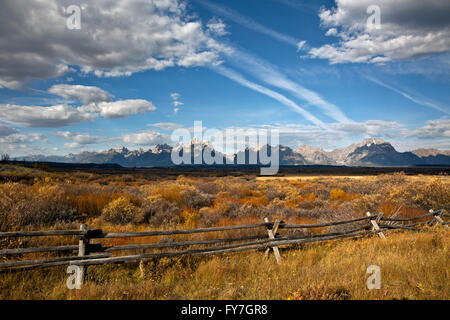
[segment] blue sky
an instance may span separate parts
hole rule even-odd
[[[0,47],[0,150],[12,155],[77,153],[84,150],[102,150],[122,146],[147,149],[158,143],[171,143],[170,134],[176,127],[190,128],[199,119],[205,128],[276,128],[280,130],[280,143],[294,148],[306,144],[328,150],[357,142],[367,137],[379,137],[391,142],[400,152],[421,147],[450,149],[450,24],[447,18],[450,8],[448,1],[433,1],[424,9],[422,1],[369,1],[231,0],[223,1],[201,0],[155,0],[117,1],[113,4],[105,0],[92,2],[59,0],[41,1],[8,0],[1,4]],[[80,7],[80,29],[69,29],[66,22],[70,15],[63,10],[73,3]],[[369,25],[367,7],[374,4],[381,8],[379,29]]]

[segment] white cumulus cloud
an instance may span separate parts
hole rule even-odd
[[[447,117],[443,117],[443,118],[431,120],[428,120],[424,126],[415,129],[408,135],[413,136],[422,139],[432,139],[441,138],[450,139],[450,119]]]
[[[98,115],[86,112],[85,112],[78,108],[63,104],[46,107],[40,106],[28,106],[5,104],[0,104],[0,119],[4,121],[10,122],[29,127],[42,127],[55,128],[73,125],[82,122],[88,122],[94,120]]]
[[[223,48],[213,37],[200,20],[187,13],[185,1],[175,0],[100,0],[92,1],[70,0],[2,0],[0,14],[0,87],[19,88],[23,82],[33,78],[44,79],[62,76],[71,70],[71,66],[78,66],[83,72],[91,72],[98,76],[112,77],[126,75],[145,70],[159,70],[173,66],[190,67],[213,63],[218,59]],[[69,16],[64,10],[70,5],[78,5],[81,9],[81,25],[79,30],[69,30],[66,23]]]
[[[147,146],[159,144],[167,143],[171,141],[169,136],[153,130],[146,130],[141,132],[135,133],[125,134],[121,136],[121,139],[124,143],[139,146]]]
[[[56,133],[57,136],[60,136],[73,142],[64,144],[64,146],[71,149],[74,148],[78,148],[82,147],[86,145],[95,144],[101,143],[107,140],[106,138],[98,136],[93,136],[89,134],[75,133],[68,131],[61,131]]]
[[[183,126],[179,124],[171,122],[163,122],[159,123],[149,124],[148,126],[156,127],[161,129],[170,131],[175,130],[179,128],[182,128]]]
[[[225,35],[229,33],[226,29],[227,26],[226,25],[222,20],[215,17],[214,17],[208,21],[207,25],[206,25],[209,31],[220,36],[221,36]]]
[[[111,101],[112,95],[101,89],[93,86],[73,85],[54,85],[47,91],[67,99],[73,99],[87,104],[78,107],[62,104],[44,107],[45,106],[31,106],[4,104],[0,104],[0,120],[18,124],[30,127],[36,127],[57,128],[95,120],[100,115],[101,117],[114,119],[153,111],[157,109],[151,102],[143,99],[132,99]]]
[[[6,125],[0,124],[0,137],[5,137],[19,132],[15,129],[11,127]]]
[[[141,113],[141,114],[152,111],[156,110],[156,107],[150,102],[146,100],[140,99],[130,99],[128,100],[121,100],[110,102],[101,102],[97,104],[84,107],[83,106],[83,110],[87,110],[100,113],[100,115],[106,118],[110,118],[114,119],[137,114]]]
[[[327,59],[333,64],[338,63],[384,63],[390,61],[408,60],[450,51],[450,1],[396,0],[335,0],[336,6],[331,8],[322,8],[319,14],[322,26],[329,28],[325,34],[339,37],[338,42],[323,45],[309,50],[309,57]],[[369,18],[374,12],[367,9],[376,5],[380,10],[380,21],[379,28],[373,28],[373,24],[367,23]]]
[[[48,92],[62,97],[68,99],[82,102],[83,104],[98,103],[98,102],[111,101],[112,96],[110,94],[99,88],[94,86],[74,85],[62,84],[58,84],[60,85],[55,85],[49,88]]]

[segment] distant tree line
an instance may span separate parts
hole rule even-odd
[[[10,161],[10,157],[8,153],[5,153],[1,155],[1,161],[6,161],[4,162],[9,161]]]

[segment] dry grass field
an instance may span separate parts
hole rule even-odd
[[[400,173],[353,177],[333,176],[295,176],[276,178],[261,178],[253,176],[202,177],[188,176],[149,178],[141,175],[125,174],[106,174],[82,172],[50,172],[36,168],[27,168],[11,165],[0,165],[0,231],[63,229],[78,229],[80,222],[109,231],[129,231],[220,226],[258,222],[262,222],[264,217],[279,218],[289,223],[312,223],[363,217],[367,211],[375,213],[384,212],[386,216],[411,217],[426,213],[430,209],[450,209],[450,184],[447,175],[425,176],[410,176]],[[272,256],[265,260],[261,252],[243,253],[204,257],[167,258],[148,260],[142,265],[132,264],[89,267],[87,281],[81,290],[68,290],[65,283],[67,278],[64,267],[16,273],[0,273],[0,299],[449,299],[449,235],[445,228],[437,226],[423,232],[393,231],[387,234],[388,240],[384,242],[375,236],[354,240],[344,240],[307,244],[282,249],[282,264],[278,266]],[[66,245],[69,239],[61,237],[48,238],[0,240],[0,249],[44,245]],[[367,278],[366,269],[370,265],[377,265],[381,267],[382,285],[381,290],[367,290],[365,283]],[[149,239],[113,239],[115,245],[149,240]],[[12,257],[3,256],[0,260],[4,262]]]
[[[438,228],[432,232],[417,233],[405,232],[388,235],[389,239],[386,243],[378,238],[338,241],[319,244],[311,244],[282,251],[283,263],[277,266],[273,258],[264,259],[261,252],[236,254],[203,258],[167,258],[147,261],[141,269],[138,264],[89,267],[87,282],[81,290],[68,290],[65,284],[66,278],[65,267],[0,275],[0,299],[299,299],[450,299],[449,272],[449,240],[448,231]],[[366,269],[370,265],[378,265],[381,270],[381,290],[368,290],[365,283],[367,278]]]

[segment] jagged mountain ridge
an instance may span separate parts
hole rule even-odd
[[[399,152],[388,142],[378,139],[370,138],[356,144],[351,145],[345,148],[329,151],[309,146],[301,146],[295,150],[285,146],[279,146],[279,165],[333,165],[356,166],[398,166],[421,165],[450,165],[450,151],[442,151],[435,149],[419,149],[408,152]],[[174,166],[171,157],[172,150],[178,151],[179,155],[183,156],[183,145],[179,144],[174,147],[166,144],[161,144],[147,150],[139,149],[131,151],[124,147],[98,152],[91,152],[85,151],[78,154],[69,154],[65,156],[49,156],[39,155],[20,158],[26,161],[43,161],[52,162],[75,163],[116,164],[126,167],[163,167]],[[232,155],[227,155],[215,150],[208,141],[200,141],[195,138],[190,143],[190,153],[187,157],[191,158],[191,164],[208,164],[205,160],[195,159],[199,154],[208,153],[217,159],[221,159],[223,164],[265,164],[260,157],[271,153],[268,145],[253,148],[249,148]],[[256,159],[256,163],[250,160]]]
[[[412,153],[413,153],[419,157],[424,158],[422,157],[436,156],[443,155],[450,156],[450,150],[443,151],[433,148],[427,148],[429,149],[422,148],[418,148],[420,149],[413,150]]]

